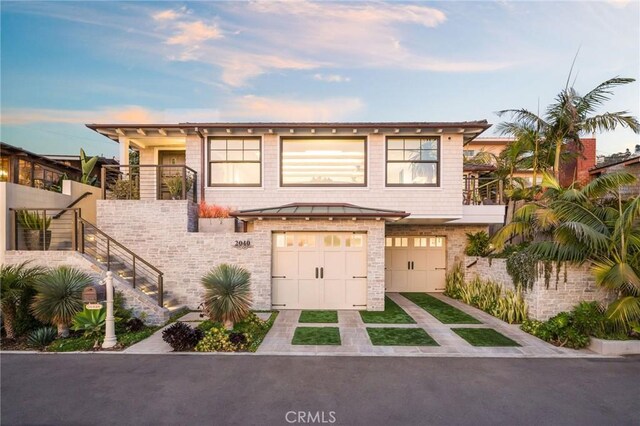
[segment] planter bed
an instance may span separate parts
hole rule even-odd
[[[596,353],[603,355],[636,355],[640,354],[640,340],[608,340],[591,337],[590,343],[588,349]]]

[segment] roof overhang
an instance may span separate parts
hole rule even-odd
[[[233,123],[227,122],[205,123],[141,124],[86,124],[87,127],[115,141],[122,137],[138,138],[145,137],[182,137],[196,134],[202,136],[213,134],[248,135],[255,133],[293,134],[313,134],[317,132],[330,135],[338,133],[363,134],[374,134],[378,133],[391,134],[427,134],[458,133],[463,135],[464,143],[471,141],[491,126],[485,119],[476,121],[450,122],[304,122],[253,122]]]
[[[265,208],[235,211],[229,215],[247,221],[271,219],[302,219],[306,220],[319,219],[331,220],[335,219],[352,220],[381,220],[394,221],[402,219],[410,215],[403,211],[369,208],[343,203],[293,203],[281,206]]]

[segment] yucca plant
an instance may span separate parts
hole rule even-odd
[[[75,315],[83,310],[82,293],[84,288],[92,284],[92,277],[78,269],[62,266],[48,272],[37,279],[34,287],[37,293],[34,297],[31,307],[31,311],[38,320],[55,325],[58,331],[59,336],[66,338],[69,334],[69,326]]]
[[[234,323],[242,321],[249,313],[249,309],[252,303],[252,298],[250,282],[251,274],[245,269],[236,265],[222,264],[214,268],[203,277],[201,281],[205,289],[204,304],[204,308],[212,321],[223,323],[227,329],[233,328]]]
[[[54,341],[58,334],[56,328],[48,326],[46,327],[42,327],[35,330],[31,333],[27,339],[28,345],[38,349],[43,349],[47,346]]]
[[[103,306],[101,309],[85,309],[74,316],[73,321],[73,329],[76,331],[83,331],[85,337],[94,339],[94,348],[98,347],[100,338],[103,336],[105,327],[106,317],[106,310]]]
[[[509,290],[506,291],[504,296],[502,296],[498,299],[496,304],[490,312],[493,315],[510,324],[520,324],[528,318],[528,306],[522,295],[522,291],[518,289],[516,292]]]
[[[19,304],[25,301],[23,296],[32,288],[38,278],[45,272],[44,268],[39,266],[29,267],[27,262],[14,265],[2,265],[0,268],[0,306],[2,314],[6,337],[8,339],[15,339],[15,321]]]
[[[44,230],[48,229],[51,223],[52,217],[40,216],[39,212],[35,211],[25,210],[20,210],[17,215],[18,221],[21,227],[26,230]]]

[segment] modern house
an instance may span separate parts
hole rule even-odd
[[[485,229],[490,224],[503,223],[505,207],[499,204],[500,194],[490,190],[466,195],[463,179],[463,151],[466,145],[490,126],[485,120],[466,122],[337,123],[191,123],[169,124],[89,124],[90,128],[120,144],[120,166],[104,166],[118,169],[119,181],[103,186],[103,200],[97,200],[97,228],[162,272],[163,294],[195,308],[201,301],[200,277],[214,265],[225,262],[242,265],[251,271],[255,309],[383,309],[385,291],[443,291],[446,270],[456,261],[464,259],[465,233]],[[198,228],[197,210],[199,201],[229,207],[241,225],[212,232]],[[129,149],[139,150],[140,165],[129,165]]]

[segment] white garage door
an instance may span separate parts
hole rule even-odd
[[[277,309],[366,309],[367,299],[367,283],[366,234],[339,232],[328,233],[308,232],[273,233],[272,278],[272,306]]]
[[[385,287],[387,292],[444,292],[446,269],[446,238],[439,236],[409,236],[405,237],[385,237]]]

